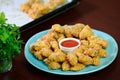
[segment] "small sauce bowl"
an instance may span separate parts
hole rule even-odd
[[[60,49],[66,53],[74,51],[75,49],[79,47],[81,43],[79,42],[81,41],[75,38],[65,38],[59,41],[59,45]]]

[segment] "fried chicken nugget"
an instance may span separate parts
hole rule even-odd
[[[90,42],[89,44],[89,48],[91,48],[98,49],[98,50],[102,48],[102,46],[100,46],[100,45],[93,42]]]
[[[52,48],[54,51],[59,49],[58,42],[56,40],[52,40],[51,42],[50,40],[50,44]]]
[[[81,32],[85,25],[80,23],[78,23],[76,24],[71,27],[71,31],[72,35],[78,38],[79,36],[80,31]]]
[[[33,42],[30,46],[30,52],[32,53],[36,52],[35,48],[35,44]]]
[[[48,57],[53,53],[51,49],[47,48],[42,48],[41,50],[37,51],[36,51],[32,54],[36,55],[34,56],[40,60],[42,60],[47,57]]]
[[[40,60],[43,60],[43,57],[40,51],[37,51],[33,53],[36,58]]]
[[[52,30],[56,30],[55,31],[60,33],[64,33],[64,30],[60,24],[55,24],[53,25],[52,26]]]
[[[88,49],[88,47],[84,45],[80,45],[77,49],[75,49],[73,53],[76,54],[83,54],[86,49]]]
[[[66,25],[64,25],[65,35],[67,37],[73,37],[71,31],[70,26]]]
[[[49,11],[54,10],[57,6],[57,4],[52,4],[52,3],[48,1],[49,2],[45,2],[44,4],[46,8],[47,7]],[[50,1],[51,1],[52,0],[50,0]]]
[[[43,36],[35,42],[39,42],[38,43],[42,41],[47,42],[49,43],[51,39],[50,38],[48,35],[48,34],[44,36]]]
[[[41,45],[40,45],[36,43],[32,43],[30,46],[30,52],[34,53],[34,52],[42,50],[41,49]]]
[[[93,35],[94,34],[91,28],[89,27],[91,26],[86,25],[79,34],[79,38],[81,39],[85,39]]]
[[[64,62],[66,59],[66,54],[64,53],[60,50],[57,50],[48,57],[50,61],[60,62]]]
[[[89,36],[88,40],[90,43],[94,43],[99,45],[103,48],[105,48],[109,45],[108,44],[107,40],[104,39],[94,35],[90,37]]]
[[[85,40],[79,40],[81,41],[81,45],[83,45],[87,47],[89,46],[89,41]]]
[[[82,54],[83,53],[83,49],[82,48],[78,48],[73,51],[73,53],[77,55],[78,54]]]
[[[76,49],[72,52],[67,53],[67,54],[63,52],[59,49],[58,43],[62,38],[69,37],[77,37],[78,35],[78,33],[73,33],[76,32],[77,32],[77,27],[81,25],[82,24],[77,24],[73,26],[72,25],[73,29],[67,25],[65,25],[63,29],[61,26],[62,25],[55,24],[51,30],[44,36],[39,39],[34,43],[30,45],[30,52],[34,54],[34,55],[37,59],[42,60],[47,64],[50,69],[57,69],[61,68],[64,71],[69,71],[67,70],[73,71],[77,71],[81,70],[85,68],[85,66],[90,65],[96,66],[100,65],[100,58],[107,57],[107,51],[105,49],[108,45],[108,44],[107,40],[101,38],[93,34],[92,30],[88,25],[84,26],[83,24],[83,26],[79,32],[79,37],[78,37],[81,41],[81,45]],[[73,30],[74,32],[71,31]]]
[[[103,39],[104,38],[99,38],[97,43],[101,45],[104,49],[108,46],[108,44],[107,40]]]
[[[96,66],[100,65],[100,57],[93,57],[93,65]]]
[[[74,71],[78,71],[84,69],[85,67],[85,65],[80,63],[77,63],[77,64],[71,67],[70,70]]]
[[[43,61],[48,65],[50,62],[53,62],[48,59],[50,58],[45,58]]]
[[[71,66],[72,65],[73,66],[77,64],[78,63],[78,59],[76,55],[74,53],[70,53],[70,51],[67,55],[67,59]]]
[[[41,2],[39,1],[35,1],[37,2],[34,2],[31,6],[30,10],[28,12],[28,16],[29,16],[34,19],[38,18],[42,16],[47,13],[48,13],[49,9]]]
[[[91,36],[86,39],[90,42],[90,41],[94,41],[94,40],[98,39],[98,36],[94,35]]]
[[[62,70],[65,71],[66,71],[70,70],[70,65],[68,61],[64,61],[62,64]]]
[[[36,48],[39,48],[39,50],[42,48],[50,48],[50,44],[48,42],[44,41],[40,41],[35,43],[36,45],[35,49]]]
[[[63,2],[64,4],[66,0],[46,0],[48,1],[44,0],[46,1],[42,0],[27,0],[27,2],[22,4],[21,5],[21,11],[26,12],[30,18],[35,19],[36,19],[48,13],[52,10],[56,9],[58,6],[63,4]]]
[[[89,65],[93,63],[93,61],[91,57],[83,54],[79,54],[77,55],[78,57],[78,61],[83,64],[85,65]]]
[[[58,42],[63,39],[65,38],[64,34],[58,34],[59,38],[57,40]]]
[[[43,48],[39,51],[41,51],[41,55],[44,57],[48,57],[53,53],[51,49],[49,48]]]
[[[89,48],[85,50],[84,53],[84,54],[89,56],[92,57],[98,56],[99,50],[94,48]]]
[[[99,57],[107,57],[108,54],[106,50],[101,48],[100,50],[99,48],[99,55],[98,53]]]
[[[20,8],[22,12],[24,12],[28,13],[29,9],[30,11],[31,5],[27,2],[23,4],[22,3]]]
[[[54,30],[51,29],[48,33],[49,34],[47,34],[50,39],[50,41],[53,40],[57,40],[59,38],[58,33]]]
[[[48,65],[49,68],[52,69],[57,69],[61,68],[61,67],[60,63],[56,62],[52,61],[54,62],[50,62]]]
[[[41,10],[45,9],[44,8],[41,2],[35,2],[35,4],[34,2],[28,12],[28,16],[34,19],[36,19],[42,16],[41,11]]]

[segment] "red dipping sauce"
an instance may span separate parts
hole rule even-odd
[[[65,47],[74,47],[78,45],[79,43],[77,41],[73,40],[66,40],[62,42],[61,45]]]

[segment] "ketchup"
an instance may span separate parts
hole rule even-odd
[[[74,40],[65,40],[67,41],[63,41],[61,44],[62,46],[67,47],[73,47],[78,45],[78,42]]]

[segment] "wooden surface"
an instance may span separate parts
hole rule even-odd
[[[48,21],[42,24],[38,24],[36,27],[21,33],[21,38],[24,42],[23,47],[22,45],[21,55],[13,59],[13,66],[11,70],[11,71],[8,72],[3,74],[0,74],[0,80],[120,80],[120,53],[119,51],[116,59],[115,59],[113,63],[104,69],[90,74],[83,75],[69,76],[65,76],[52,74],[39,70],[28,63],[24,56],[24,48],[25,44],[30,37],[36,33],[46,29],[49,29],[53,24],[58,23],[62,25],[67,24],[83,23],[86,24],[90,25],[91,27],[95,29],[100,30],[109,34],[115,38],[118,44],[118,48],[120,44],[120,6],[120,0],[82,0],[80,4],[79,5],[64,13],[60,15],[55,17]]]

